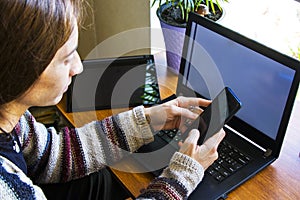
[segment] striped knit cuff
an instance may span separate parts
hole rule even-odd
[[[204,169],[197,161],[190,157],[186,155],[179,152],[176,152],[171,159],[169,166],[165,169],[161,175],[161,177],[165,177],[170,178],[177,180],[186,187],[188,191],[188,195],[193,191],[200,182],[202,179],[204,175]]]
[[[187,190],[184,185],[176,180],[163,177],[158,177],[153,180],[146,189],[142,191],[141,195],[136,199],[139,200],[149,199],[161,200],[180,200],[187,199]]]
[[[147,144],[153,141],[153,136],[152,131],[148,122],[145,115],[144,108],[143,106],[139,106],[132,109],[132,110],[135,121],[140,130],[141,134],[142,139],[143,137],[144,143],[145,144]]]

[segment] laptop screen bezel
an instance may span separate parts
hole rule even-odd
[[[271,150],[273,156],[278,157],[286,131],[299,85],[300,78],[299,74],[300,62],[290,57],[279,52],[242,35],[236,32],[210,20],[199,15],[191,12],[189,15],[183,48],[177,87],[177,94],[181,93],[187,88],[184,88],[183,81],[186,64],[186,59],[188,52],[188,48],[190,48],[190,40],[193,22],[219,34],[254,51],[269,58],[282,64],[296,71],[293,79],[291,89],[285,106],[283,116],[280,123],[277,135],[275,140],[269,137],[265,134],[243,121],[237,117],[233,117],[227,125],[228,125],[235,130],[247,138],[265,149]],[[197,96],[202,97],[199,93]]]

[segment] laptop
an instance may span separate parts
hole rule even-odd
[[[244,36],[194,13],[190,13],[185,38],[176,93],[171,99],[177,96],[195,96],[212,99],[226,86],[231,87],[243,104],[242,108],[236,114],[224,127],[226,136],[218,149],[219,157],[206,171],[203,180],[188,199],[219,199],[226,198],[227,194],[271,164],[279,157],[280,152],[299,85],[300,75],[300,62],[290,57],[280,53]],[[142,154],[136,158],[148,169],[157,172],[160,166],[167,165],[167,161],[173,154],[171,143],[175,140],[170,138],[167,145],[160,139],[163,134],[160,132],[155,135],[155,141],[143,147],[138,151]]]
[[[67,91],[67,112],[71,112],[108,109],[117,108],[131,107],[139,105],[152,105],[157,103],[160,101],[160,97],[156,75],[156,69],[154,63],[154,59],[153,55],[136,55],[134,56],[123,56],[111,58],[101,58],[81,61],[83,62],[84,71],[73,78],[72,82]]]

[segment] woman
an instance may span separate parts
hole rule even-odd
[[[130,111],[109,117],[101,121],[92,122],[80,128],[74,129],[66,127],[58,132],[53,128],[47,128],[35,120],[28,110],[32,106],[45,106],[58,104],[71,81],[72,76],[81,73],[83,69],[80,58],[76,50],[78,43],[78,24],[80,24],[83,3],[79,0],[0,0],[0,68],[0,163],[0,199],[44,199],[46,196],[65,199],[74,197],[87,199],[108,198],[111,191],[110,185],[105,166],[110,161],[117,161],[124,150],[133,152],[143,145],[154,140],[151,128],[157,130],[175,128],[186,129],[184,123],[186,119],[194,119],[199,115],[187,109],[191,106],[206,106],[211,102],[198,98],[187,98],[181,97],[161,105],[150,108],[139,106]],[[198,130],[193,130],[181,146],[180,150],[174,154],[169,164],[160,177],[156,178],[138,198],[151,198],[178,199],[187,198],[201,180],[205,169],[217,158],[217,146],[224,136],[224,131],[220,131],[203,145],[197,146],[196,142],[199,135]],[[62,183],[60,193],[57,186],[51,187],[50,183]]]

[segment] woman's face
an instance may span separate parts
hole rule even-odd
[[[62,98],[63,94],[67,89],[71,82],[73,76],[82,72],[83,68],[81,60],[79,55],[77,51],[78,41],[78,28],[76,23],[74,29],[69,39],[56,53],[54,57],[50,63],[35,83],[25,94],[19,101],[27,106],[45,106],[54,105],[58,103]]]

